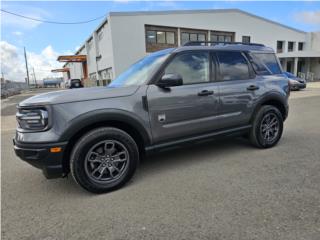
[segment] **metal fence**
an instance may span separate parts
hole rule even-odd
[[[298,78],[299,77],[306,80],[307,82],[311,82],[314,81],[314,73],[310,72],[305,73],[301,72],[299,72],[298,74]]]
[[[24,90],[28,89],[28,85],[26,83],[20,82],[8,82],[4,83],[1,83],[1,98],[6,98],[10,96],[18,94],[23,90]]]

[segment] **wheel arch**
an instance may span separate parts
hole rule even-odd
[[[65,150],[63,158],[63,164],[64,170],[67,174],[70,171],[69,166],[70,155],[73,148],[77,141],[85,134],[91,130],[96,128],[103,127],[113,127],[118,128],[124,131],[130,135],[134,139],[138,146],[140,154],[143,154],[145,150],[145,147],[151,144],[151,137],[148,131],[144,126],[141,120],[127,112],[123,111],[115,110],[117,111],[93,111],[82,115],[73,120],[69,126],[64,132],[60,139],[62,141],[67,141],[68,143]]]
[[[260,108],[261,106],[266,105],[271,105],[276,107],[277,108],[278,108],[282,115],[284,121],[287,117],[288,111],[288,107],[287,100],[283,97],[278,94],[274,94],[276,93],[272,94],[271,94],[260,99],[258,103],[256,104],[251,120],[252,121],[257,112]]]

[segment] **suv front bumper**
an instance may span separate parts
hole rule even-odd
[[[21,159],[27,162],[33,166],[42,170],[45,177],[49,179],[63,177],[65,174],[63,163],[63,155],[67,142],[59,143],[42,144],[35,143],[31,144],[27,143],[22,143],[15,140],[17,139],[13,139],[14,149],[17,156]],[[58,147],[62,149],[58,152],[52,152],[50,148],[56,148]]]

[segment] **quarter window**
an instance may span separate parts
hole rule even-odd
[[[202,83],[210,81],[209,74],[209,66],[208,53],[203,53],[197,52],[199,53],[187,53],[176,56],[168,65],[165,70],[165,74],[171,74],[169,73],[179,74],[183,79],[183,85],[189,84]]]
[[[217,56],[219,61],[220,75],[220,79],[224,81],[235,80],[240,80],[249,79],[250,77],[249,72],[249,68],[246,60],[240,52],[217,52]]]
[[[254,53],[250,55],[252,58],[253,67],[257,74],[264,75],[276,74],[280,74],[281,73],[281,69],[277,60],[275,54],[269,53]]]

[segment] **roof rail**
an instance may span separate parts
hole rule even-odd
[[[190,41],[186,43],[182,46],[212,46],[220,44],[223,45],[231,45],[233,44],[238,45],[242,45],[259,46],[263,47],[266,45],[257,43],[252,43],[234,42],[227,42],[209,41]]]

